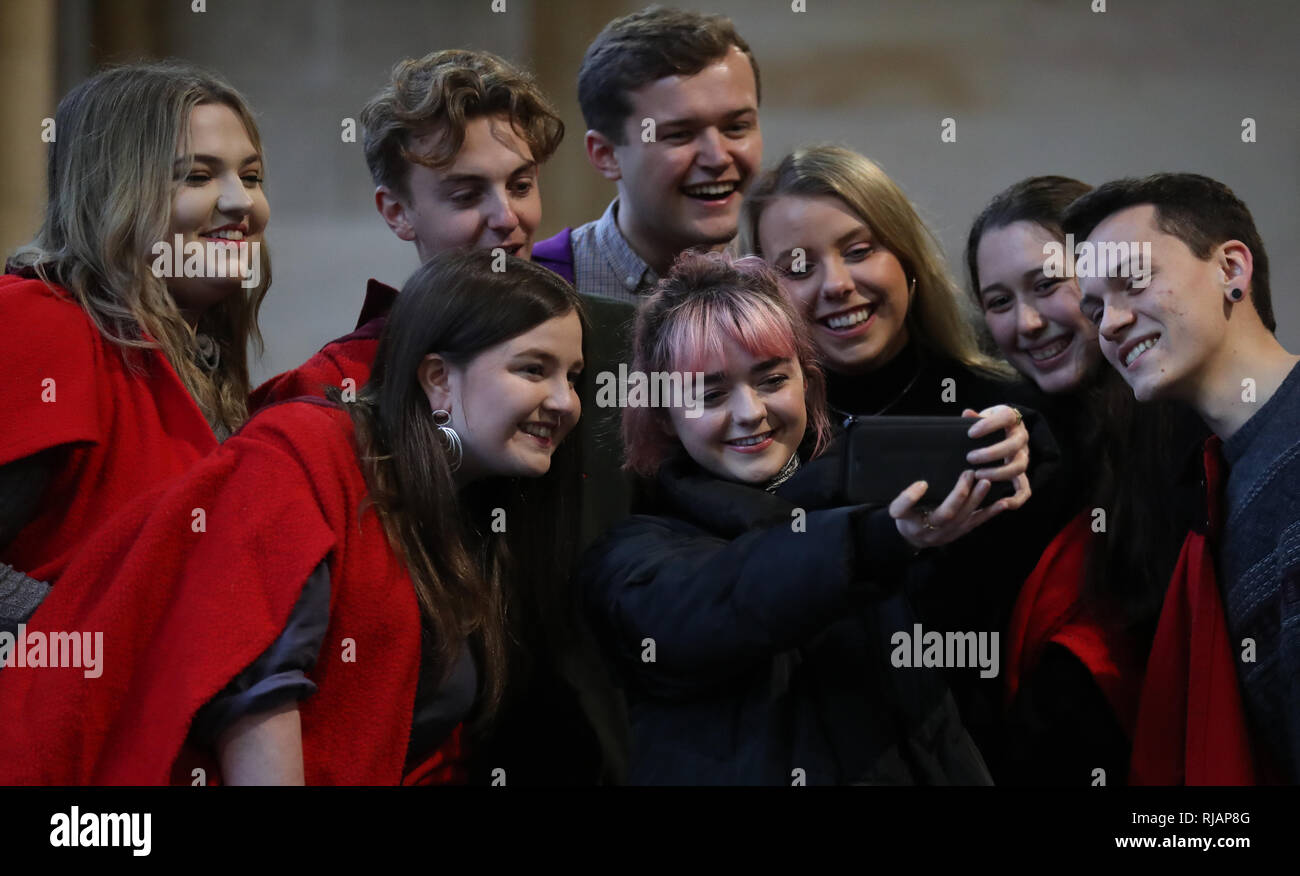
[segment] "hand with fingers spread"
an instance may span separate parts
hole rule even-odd
[[[1000,511],[1020,508],[1030,498],[1031,490],[1026,473],[1029,462],[1029,433],[1023,422],[1023,415],[1015,408],[1005,405],[998,405],[977,413],[971,409],[966,409],[962,416],[976,416],[982,418],[967,431],[970,438],[979,438],[1001,430],[1006,430],[1006,437],[998,443],[969,452],[966,458],[973,466],[986,465],[974,471],[975,478],[993,481],[1011,481],[1016,487],[1012,496],[1001,499],[991,507]]]
[[[918,508],[917,504],[929,489],[925,481],[916,481],[896,497],[889,506],[889,512],[903,538],[918,549],[942,546],[955,540],[1000,513],[1000,502],[983,509],[979,507],[991,486],[988,480],[976,478],[973,472],[969,470],[963,473],[942,503],[932,510]]]

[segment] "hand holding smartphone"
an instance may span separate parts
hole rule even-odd
[[[849,429],[845,477],[846,498],[852,503],[887,505],[919,480],[930,485],[916,507],[933,509],[942,502],[965,471],[981,468],[967,460],[967,454],[980,448],[997,446],[1005,436],[999,429],[980,438],[971,438],[967,433],[981,419],[977,417],[913,417],[880,416],[855,418]],[[1003,480],[992,482],[981,504],[988,504],[1015,494],[1014,481]]]

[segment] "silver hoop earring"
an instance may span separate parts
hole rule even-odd
[[[457,432],[448,424],[451,418],[448,410],[441,409],[432,411],[433,421],[445,443],[448,456],[449,469],[454,472],[460,467],[463,456],[463,447],[461,439]]]

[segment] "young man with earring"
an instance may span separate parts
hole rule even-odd
[[[1064,229],[1100,253],[1127,253],[1130,261],[1097,265],[1091,276],[1080,278],[1082,311],[1098,325],[1102,354],[1132,387],[1137,400],[1174,399],[1192,406],[1212,431],[1228,470],[1221,497],[1211,492],[1209,519],[1217,522],[1216,562],[1228,636],[1261,773],[1300,783],[1300,359],[1275,338],[1267,255],[1248,208],[1224,184],[1200,175],[1168,173],[1107,183],[1073,203],[1067,213]],[[1150,265],[1132,264],[1149,242]]]

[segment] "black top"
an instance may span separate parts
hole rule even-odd
[[[912,628],[905,600],[881,598],[897,590],[913,553],[884,509],[828,505],[805,475],[817,469],[809,465],[773,492],[713,477],[686,459],[665,464],[642,513],[619,523],[585,554],[579,575],[599,640],[626,684],[633,730],[628,780],[634,784],[986,783],[987,773],[939,677],[928,669],[894,669],[890,664],[890,633]]]
[[[1033,495],[1022,508],[1002,514],[955,542],[920,559],[909,576],[908,594],[921,624],[929,632],[1005,632],[1022,584],[1051,540],[1078,510],[1079,495],[1070,496],[1060,487],[1059,449],[1045,418],[1037,412],[1048,404],[1047,397],[1025,379],[1001,377],[960,363],[911,341],[897,356],[877,370],[860,375],[828,374],[828,399],[834,413],[846,416],[959,416],[966,407],[978,411],[1003,403],[1020,409],[1030,434],[1030,482]],[[961,710],[965,725],[986,755],[1001,750],[1004,744],[1002,694],[1004,683],[1000,675],[988,678],[964,668],[944,671]],[[995,781],[1001,780],[994,756],[989,758]],[[1000,665],[1005,665],[1005,642],[1001,641]]]
[[[615,781],[622,775],[626,758],[626,720],[623,703],[589,640],[590,635],[579,618],[570,619],[567,642],[549,642],[532,609],[515,612],[512,625],[511,657],[503,703],[489,726],[477,728],[468,741],[470,785],[491,785],[504,780],[507,787],[592,785]],[[622,469],[623,451],[620,429],[620,408],[596,405],[597,376],[630,359],[630,329],[636,313],[632,304],[581,294],[588,330],[584,332],[584,370],[578,386],[582,415],[565,445],[576,444],[578,479],[554,487],[568,492],[567,502],[576,517],[574,529],[568,536],[577,553],[613,524],[627,516],[633,485]]]
[[[857,416],[959,416],[965,407],[978,411],[1003,403],[1021,409],[1030,435],[1030,467],[1028,473],[1033,495],[1023,508],[1003,514],[944,549],[930,554],[930,581],[918,580],[920,591],[932,590],[928,585],[941,584],[938,599],[923,599],[918,605],[923,621],[928,619],[951,630],[1005,630],[1018,589],[1051,539],[1077,510],[1077,501],[1068,507],[1049,485],[1060,476],[1059,449],[1046,419],[1037,413],[1046,403],[1046,397],[1023,379],[1004,379],[923,349],[912,341],[894,359],[876,371],[854,377],[828,372],[828,399],[835,413]],[[946,494],[949,485],[935,486]]]
[[[879,369],[859,375],[844,375],[827,371],[828,400],[833,410],[852,415],[959,416],[965,407],[978,411],[997,404],[1025,406],[1038,411],[1045,398],[1033,385],[1020,378],[1004,378],[963,365],[940,354],[926,350],[912,340],[892,359]]]

